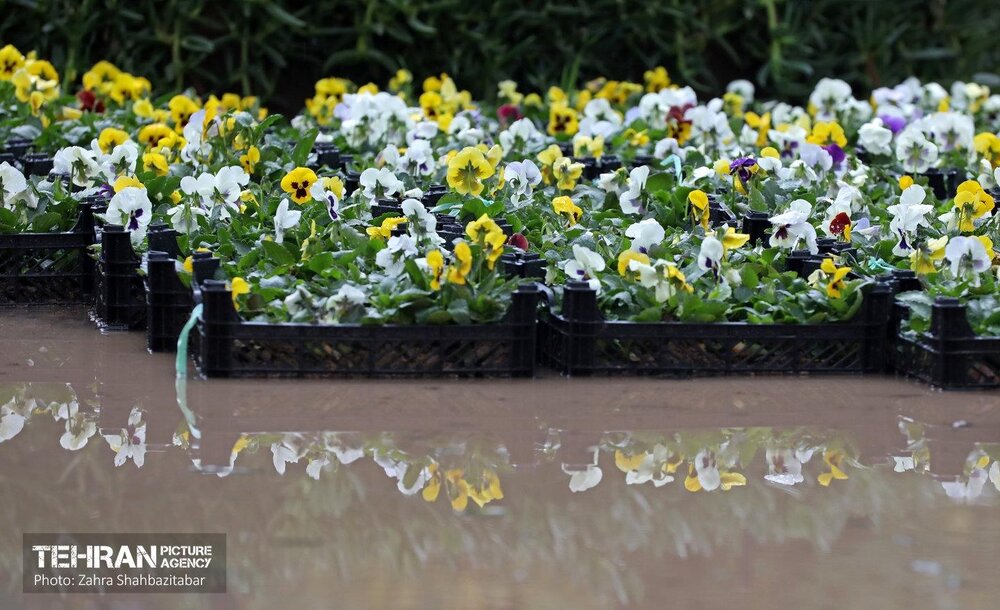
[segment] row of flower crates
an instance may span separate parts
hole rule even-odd
[[[805,325],[698,324],[673,322],[637,323],[604,320],[597,308],[595,293],[584,285],[568,284],[561,311],[539,306],[539,289],[530,283],[518,289],[506,318],[497,324],[456,326],[329,326],[246,322],[238,318],[224,284],[213,280],[219,262],[207,255],[195,261],[195,291],[181,282],[176,270],[177,250],[175,232],[163,226],[151,226],[146,278],[140,272],[140,259],[123,227],[94,223],[101,202],[85,202],[73,229],[64,233],[0,235],[0,305],[92,304],[96,320],[103,328],[146,329],[150,351],[172,351],[197,299],[205,304],[193,351],[202,372],[209,377],[284,376],[532,376],[538,362],[569,375],[630,375],[695,376],[758,373],[878,373],[893,369],[939,387],[952,389],[1000,387],[1000,338],[978,337],[969,328],[962,304],[942,297],[934,306],[930,332],[916,337],[898,330],[905,310],[893,306],[893,293],[917,286],[908,274],[871,285],[860,312],[849,322]],[[531,280],[544,278],[544,264],[535,254],[506,254],[503,260],[507,274]],[[93,245],[100,244],[100,257],[90,256]]]
[[[146,327],[146,297],[140,272],[140,259],[132,247],[129,232],[119,225],[102,225],[96,222],[96,216],[105,209],[106,202],[99,199],[83,200],[79,205],[78,218],[73,228],[66,232],[8,234],[0,235],[0,306],[47,306],[77,304],[91,305],[94,319],[100,328],[139,330]],[[159,235],[167,239],[174,239],[172,232],[158,234],[155,226],[150,232],[150,243],[163,248]],[[98,255],[94,254],[95,246],[100,246]]]

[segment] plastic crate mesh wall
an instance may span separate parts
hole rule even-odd
[[[38,240],[32,240],[30,235],[10,236],[0,244],[0,305],[15,304],[48,304],[81,303],[85,298],[82,288],[85,280],[84,275],[90,271],[84,268],[84,247],[77,245],[34,245]]]

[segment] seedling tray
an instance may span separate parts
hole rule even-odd
[[[235,312],[231,295],[224,282],[206,279],[195,294],[201,299],[203,310],[197,326],[197,348],[193,351],[199,370],[207,377],[486,377],[533,376],[535,368],[536,328],[538,289],[535,284],[522,285],[513,295],[511,306],[505,318],[498,323],[473,325],[447,325],[379,326],[359,325],[275,324],[244,321]]]
[[[586,283],[573,282],[566,285],[561,314],[550,310],[541,315],[539,343],[542,361],[569,375],[653,375],[682,377],[761,373],[881,373],[886,369],[887,328],[890,310],[891,288],[885,284],[875,284],[868,291],[861,309],[852,321],[823,324],[793,325],[757,325],[742,323],[689,323],[675,322],[641,323],[604,320],[597,307],[596,294]]]

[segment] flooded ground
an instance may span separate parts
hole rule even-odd
[[[1000,546],[1000,393],[943,393],[894,378],[580,379],[405,381],[189,381],[178,396],[172,355],[147,355],[142,333],[101,335],[76,309],[39,313],[0,311],[0,608],[339,608],[475,609],[634,608],[960,609],[997,607]],[[25,595],[21,593],[21,537],[24,532],[216,532],[228,534],[228,593],[219,595]]]

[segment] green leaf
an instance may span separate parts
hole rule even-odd
[[[262,241],[261,245],[268,260],[276,266],[290,266],[296,262],[295,258],[284,246],[273,241]]]
[[[305,165],[311,152],[318,134],[318,130],[314,128],[303,133],[292,152],[292,162],[297,167],[301,167]]]

